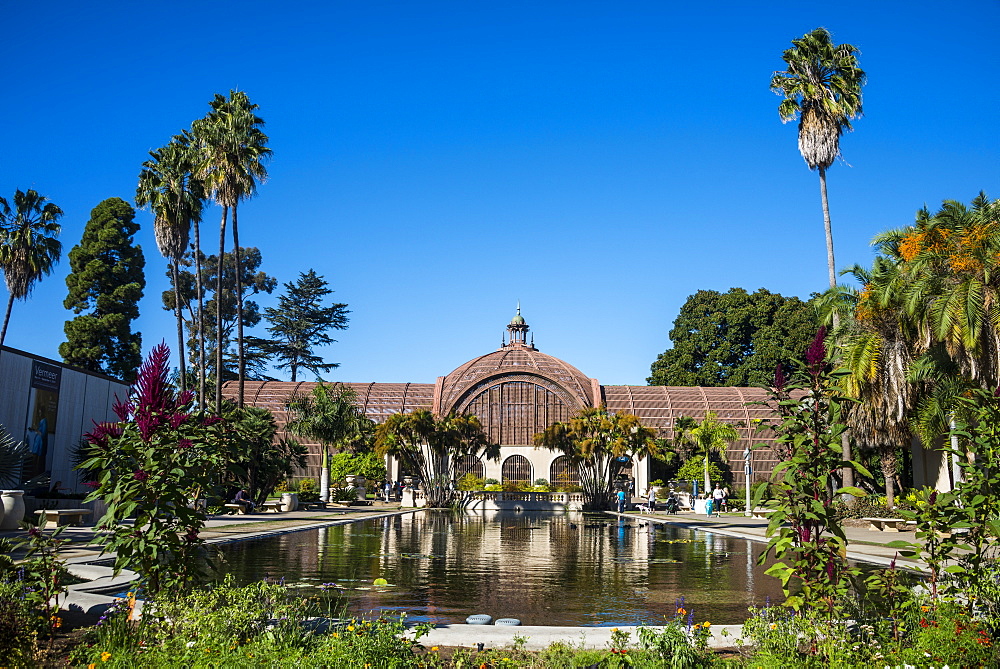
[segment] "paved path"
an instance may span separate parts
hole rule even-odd
[[[672,514],[661,512],[646,514],[635,512],[620,514],[613,512],[606,512],[611,515],[632,519],[668,524],[766,543],[767,520],[754,518],[735,513],[724,514],[720,517],[708,517],[688,511]],[[899,557],[896,549],[884,545],[896,540],[915,541],[914,531],[888,532],[871,531],[866,528],[846,527],[845,532],[848,542],[848,558],[854,560],[887,566],[895,559],[899,567],[915,567],[922,564],[916,560]]]
[[[235,541],[321,526],[353,522],[367,518],[383,516],[388,513],[411,513],[412,509],[401,509],[398,503],[388,504],[376,501],[372,506],[335,508],[276,513],[270,512],[241,515],[219,515],[210,517],[201,535],[208,543],[221,543]],[[100,546],[94,543],[97,534],[93,526],[70,527],[62,532],[61,537],[70,540],[70,544],[59,551],[60,555],[70,563],[92,562],[95,558],[110,558],[108,554],[102,554]],[[24,538],[25,531],[0,532],[0,538]],[[15,559],[21,556],[15,551]]]

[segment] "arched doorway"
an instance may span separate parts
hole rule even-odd
[[[550,484],[557,488],[580,485],[579,467],[566,456],[559,456],[550,464]]]
[[[512,455],[504,460],[502,467],[502,476],[503,482],[531,483],[532,479],[532,469],[530,461],[525,457],[521,455]]]
[[[460,459],[457,464],[456,469],[457,478],[461,478],[467,474],[471,474],[478,478],[485,478],[485,468],[481,459],[475,455],[467,454]]]

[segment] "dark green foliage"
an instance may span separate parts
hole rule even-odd
[[[247,490],[250,498],[257,504],[264,502],[278,484],[292,474],[296,467],[301,468],[305,466],[307,449],[294,440],[286,439],[274,440],[277,429],[272,413],[268,409],[248,406],[240,408],[227,404],[226,420],[235,432],[237,443],[234,460],[229,467],[229,479]]]
[[[69,292],[63,305],[78,315],[63,326],[67,339],[58,350],[66,363],[129,381],[133,380],[141,359],[141,333],[131,332],[131,324],[139,315],[138,303],[145,287],[143,251],[133,241],[133,236],[139,229],[133,208],[119,197],[104,200],[92,210],[81,241],[69,254],[71,271],[66,280]]]
[[[311,372],[317,376],[340,365],[333,363],[324,363],[322,357],[312,354],[315,347],[329,344],[335,341],[326,333],[331,329],[347,329],[347,304],[335,303],[323,306],[323,299],[332,292],[324,278],[311,269],[306,273],[301,273],[296,283],[284,283],[286,294],[279,296],[279,307],[265,309],[265,317],[270,324],[268,330],[274,338],[271,351],[279,363],[274,365],[278,369],[289,369],[293,383],[297,378],[297,373],[300,368]]]
[[[257,303],[246,298],[261,293],[271,293],[277,285],[276,279],[259,270],[262,260],[260,249],[244,247],[241,254],[242,264],[241,288],[243,293],[243,321],[245,327],[253,327],[261,321],[261,314]],[[234,262],[232,254],[227,253],[224,257],[222,313],[224,362],[222,382],[237,379],[237,355],[235,349],[236,307]],[[182,310],[189,335],[188,341],[189,359],[195,368],[198,362],[196,277],[193,271],[185,269],[179,275]],[[216,294],[205,302],[206,365],[210,378],[215,378],[216,319],[220,302]],[[268,341],[246,336],[248,370],[250,378],[263,378],[269,353],[267,349]],[[202,286],[215,286],[218,274],[218,255],[202,256]],[[170,311],[174,310],[174,290],[162,292],[163,309]],[[182,264],[189,268],[195,263],[189,255]]]
[[[733,288],[725,293],[709,290],[701,290],[690,296],[682,307],[669,336],[674,345],[658,357],[651,367],[651,375],[646,381],[651,385],[703,386],[763,386],[771,383],[777,363],[787,364],[807,347],[818,326],[817,316],[811,306],[796,297],[785,297],[762,288],[751,294],[741,288]]]

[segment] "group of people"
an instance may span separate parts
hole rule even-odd
[[[402,492],[404,487],[401,481],[386,480],[381,487],[381,493],[384,501],[388,503],[394,501],[401,501],[402,497]]]
[[[728,510],[728,500],[730,493],[728,487],[723,487],[721,483],[717,483],[707,501],[706,506],[706,514],[710,516],[714,515],[721,516],[721,512]]]

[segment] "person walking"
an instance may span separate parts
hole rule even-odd
[[[725,494],[720,484],[717,483],[712,492],[713,508],[715,515],[721,517],[721,512],[725,498]]]

